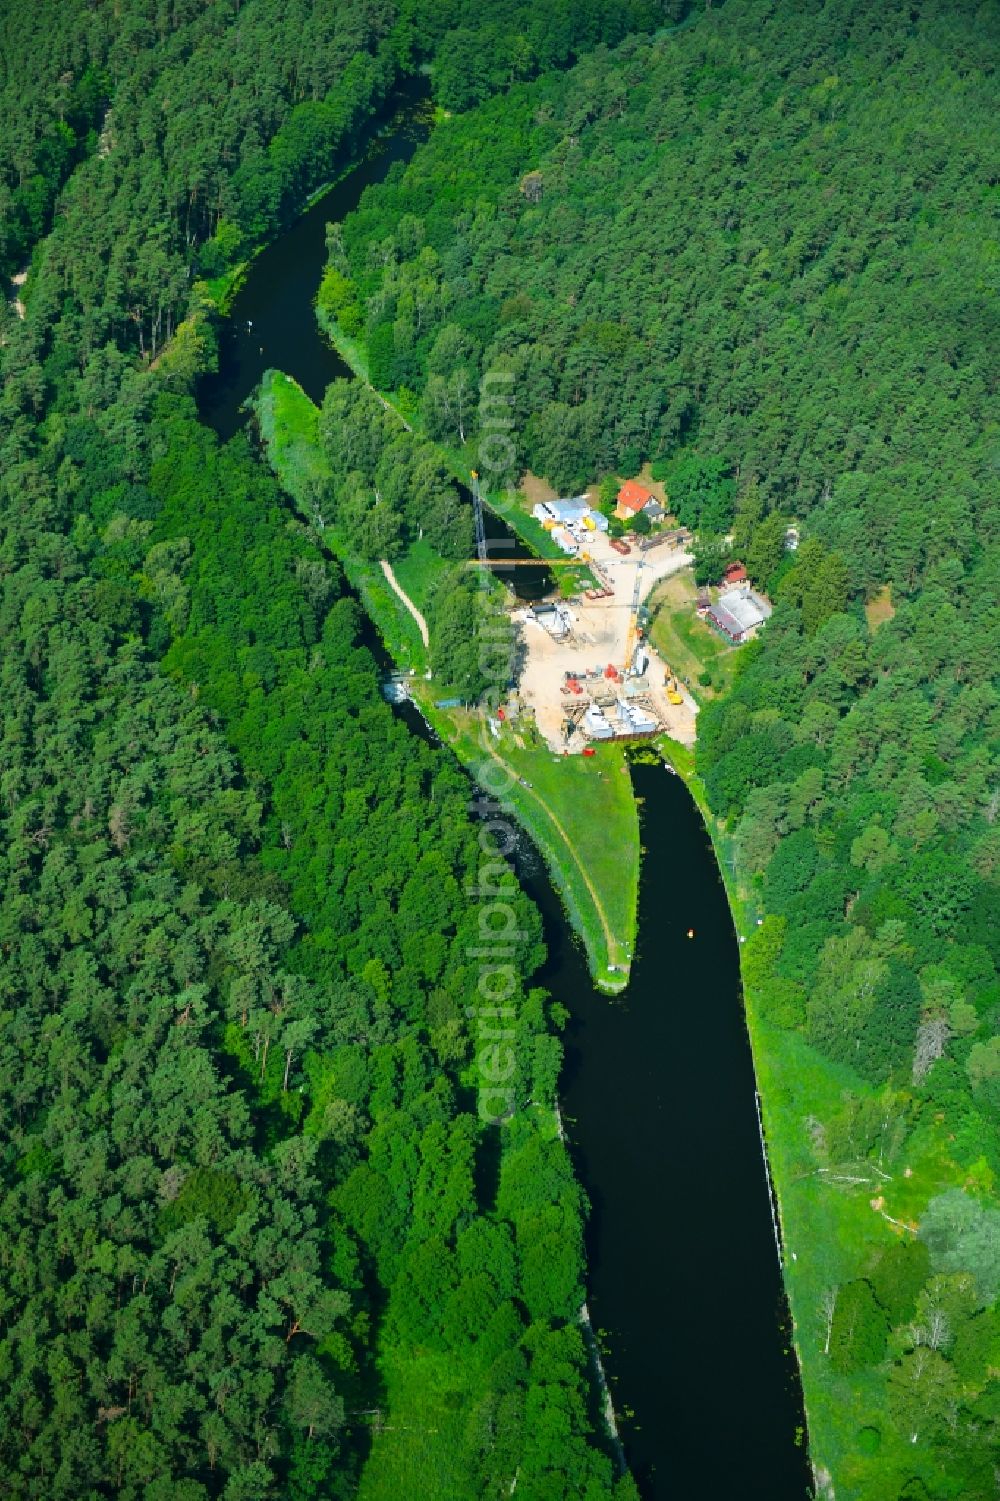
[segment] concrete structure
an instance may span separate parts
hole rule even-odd
[[[658,720],[639,705],[627,703],[624,699],[619,699],[617,703],[618,735],[652,734],[658,729]]]
[[[657,582],[690,564],[692,556],[676,544],[622,557],[612,548],[608,534],[588,532],[584,546],[590,557],[589,567],[602,582],[602,591],[585,591],[571,603],[555,600],[534,607],[514,606],[513,619],[524,623],[519,667],[519,693],[522,703],[532,708],[538,732],[555,753],[579,753],[591,741],[597,745],[602,726],[600,716],[586,724],[588,707],[598,708],[616,735],[647,733],[647,726],[641,721],[622,727],[615,707],[618,698],[643,709],[674,739],[688,746],[694,742],[697,705],[686,695],[680,703],[670,701],[666,687],[668,668],[647,638],[642,638],[642,653],[649,658],[644,676],[619,676],[627,655],[632,656],[636,642],[629,642],[637,570],[642,562],[640,594],[644,596]],[[570,675],[580,684],[580,694],[568,689]],[[557,623],[555,611],[564,611],[568,619]],[[577,728],[567,736],[567,722],[573,722]]]
[[[614,738],[615,730],[600,707],[591,703],[584,716],[583,723],[585,732],[589,738],[597,740],[608,740]]]
[[[638,539],[638,548],[641,553],[645,553],[657,547],[665,547],[676,548],[684,546],[692,540],[690,534],[681,529],[661,530]]]
[[[549,635],[555,640],[562,640],[570,633],[571,625],[569,614],[565,608],[555,603],[540,603],[529,610],[528,615],[544,628]]]

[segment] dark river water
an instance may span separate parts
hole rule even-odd
[[[292,374],[313,401],[321,404],[328,383],[353,374],[340,356],[322,337],[312,309],[326,261],[325,225],[342,219],[357,203],[366,186],[382,181],[394,163],[408,161],[419,143],[427,139],[430,128],[427,104],[406,100],[384,130],[373,138],[365,158],[311,205],[301,217],[253,260],[220,337],[219,373],[203,380],[199,393],[200,415],[226,440],[249,420],[243,405],[269,367]]]
[[[754,1076],[741,1003],[737,940],[711,845],[687,788],[661,766],[638,765],[632,775],[641,806],[643,848],[638,952],[626,996],[613,1001],[596,990],[545,869],[524,838],[517,872],[543,912],[549,957],[541,979],[570,1012],[562,1097],[574,1163],[593,1206],[588,1227],[588,1301],[620,1419],[627,1458],[647,1501],[802,1501],[811,1491],[805,1448],[796,1438],[802,1421],[801,1393],[790,1338],[756,1117]],[[248,420],[242,406],[269,366],[290,373],[318,403],[331,379],[351,373],[318,332],[312,305],[325,262],[325,225],[353,209],[364,187],[383,178],[393,162],[407,160],[428,131],[427,115],[410,101],[361,163],[254,260],[222,334],[220,370],[198,392],[202,417],[226,440]],[[551,582],[544,570],[516,569],[509,573],[519,595],[532,598]],[[512,557],[527,555],[498,517],[488,517],[488,532]],[[411,706],[402,708],[413,730],[428,734]]]
[[[549,958],[541,979],[571,1012],[561,1095],[575,1164],[592,1203],[587,1235],[589,1303],[594,1328],[604,1333],[605,1363],[617,1409],[636,1414],[621,1424],[625,1448],[644,1497],[661,1499],[800,1501],[812,1492],[805,1448],[795,1440],[803,1418],[797,1365],[793,1355],[757,1123],[752,1058],[742,1010],[737,941],[723,884],[701,817],[683,782],[660,765],[636,765],[631,770],[640,805],[644,856],[640,888],[638,953],[625,996],[612,1001],[593,987],[583,952],[568,930],[544,869],[531,859],[521,877],[545,914]]]
[[[200,413],[223,440],[229,439],[251,420],[245,404],[268,368],[275,368],[293,376],[315,403],[320,404],[331,380],[353,375],[349,367],[323,336],[314,314],[313,305],[326,262],[326,225],[343,218],[358,202],[365,188],[383,180],[394,163],[405,163],[430,132],[429,107],[414,88],[382,132],[374,137],[363,161],[314,202],[290,228],[260,252],[251,265],[220,334],[219,372],[202,380],[198,395]],[[510,559],[529,559],[534,555],[495,513],[487,510],[485,520],[491,556],[502,563]],[[543,566],[496,571],[521,599],[540,598],[551,586],[551,574]],[[469,504],[472,498],[465,486],[458,486]]]

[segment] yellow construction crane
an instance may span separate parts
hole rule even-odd
[[[471,470],[475,531],[477,551],[477,560],[480,565],[486,564],[488,560],[483,509],[479,485],[479,476],[477,471]]]
[[[516,567],[540,567],[549,569],[565,567],[581,567],[581,559],[577,557],[558,559],[541,557],[509,558],[489,557],[482,559],[475,557],[466,560],[466,567],[495,567],[501,570]]]
[[[643,563],[640,559],[636,566],[634,590],[630,611],[622,676],[627,676],[631,670],[634,652],[640,635],[638,621],[641,592]]]

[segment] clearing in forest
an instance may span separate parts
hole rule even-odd
[[[892,602],[891,593],[891,586],[887,584],[881,588],[875,596],[865,604],[865,613],[870,632],[874,632],[880,625],[892,619],[895,614],[895,608]]]
[[[381,559],[380,566],[384,575],[393,591],[407,608],[417,624],[425,648],[429,650],[430,645],[428,625],[425,618],[409,596],[400,585],[395,575],[391,563],[386,559]]]

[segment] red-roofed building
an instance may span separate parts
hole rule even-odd
[[[624,521],[630,520],[645,510],[652,504],[661,515],[662,511],[653,494],[636,481],[631,480],[626,482],[618,492],[615,514],[618,519]]]
[[[727,587],[747,581],[748,575],[742,562],[734,561],[727,566],[724,572],[721,587]]]

